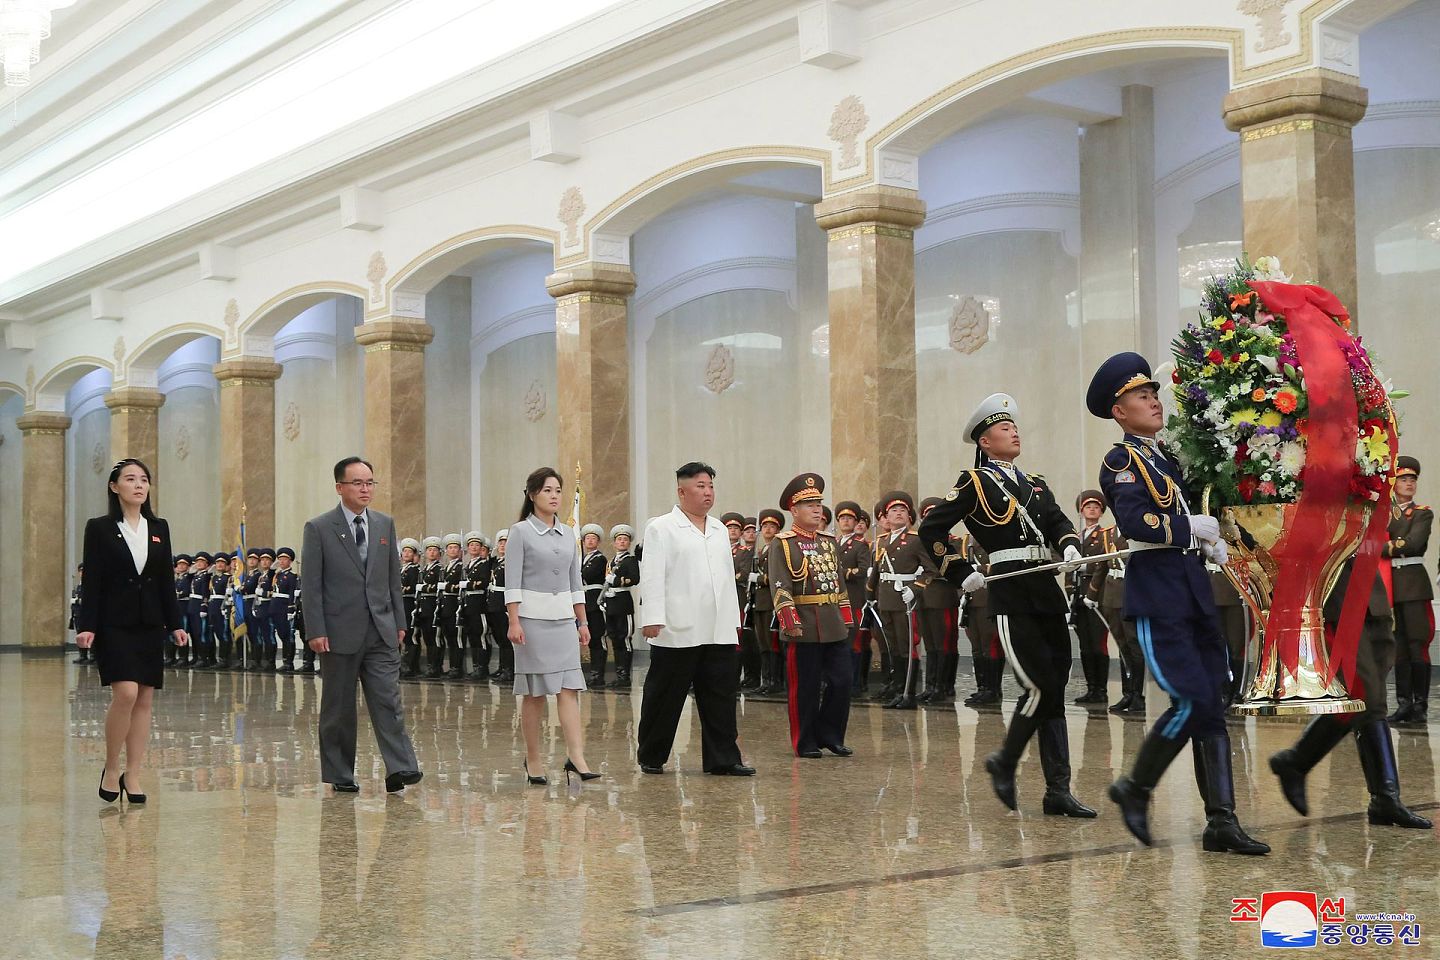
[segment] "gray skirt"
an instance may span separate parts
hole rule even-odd
[[[519,617],[527,642],[514,646],[515,676],[514,694],[519,695],[540,696],[557,694],[561,689],[586,690],[581,667],[578,631],[573,620],[540,620]]]

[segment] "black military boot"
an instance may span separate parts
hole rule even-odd
[[[1186,740],[1167,738],[1152,730],[1142,743],[1130,775],[1119,778],[1109,787],[1108,796],[1119,807],[1125,827],[1145,846],[1153,845],[1148,823],[1148,804],[1154,788],[1165,771],[1185,745]]]
[[[293,641],[283,641],[282,646],[282,658],[279,670],[280,673],[289,675],[295,672],[294,660],[295,654],[295,647]]]
[[[490,656],[490,648],[485,646],[471,646],[471,660],[475,667],[465,676],[468,681],[480,683],[488,683],[488,671]]]
[[[437,635],[427,651],[428,667],[423,679],[430,680],[438,680],[444,678],[444,663],[445,649],[438,635]]]
[[[1109,699],[1108,689],[1111,661],[1111,657],[1105,653],[1099,653],[1094,656],[1093,660],[1095,695],[1093,703],[1102,706],[1108,705]]]
[[[1012,718],[1001,749],[989,755],[985,762],[985,768],[992,781],[992,787],[998,799],[1010,810],[1017,810],[1015,775],[1019,760],[1029,740],[1039,728],[1040,721],[1017,712]]]
[[[1231,744],[1227,733],[1192,740],[1196,780],[1205,804],[1207,825],[1202,836],[1202,848],[1208,852],[1228,852],[1254,856],[1269,854],[1269,845],[1248,836],[1235,816],[1235,809],[1231,763]]]
[[[962,701],[967,706],[974,706],[983,702],[982,697],[989,685],[988,675],[990,658],[986,657],[976,657],[973,662],[973,673],[976,689]]]
[[[1433,822],[1410,811],[1400,799],[1396,759],[1388,725],[1383,721],[1376,720],[1356,728],[1354,734],[1370,797],[1367,815],[1369,824],[1415,829],[1430,829]]]
[[[232,658],[232,643],[230,639],[225,639],[218,642],[219,655],[217,668],[223,670],[231,670],[233,667]]]
[[[915,698],[918,703],[928,703],[936,698],[938,691],[937,687],[939,680],[938,656],[932,652],[926,652],[924,656],[924,685],[922,690]],[[917,661],[917,671],[919,666]]]
[[[457,638],[454,646],[449,647],[449,663],[450,667],[447,677],[453,680],[463,680],[465,676],[465,650],[461,641]]]
[[[899,681],[896,694],[884,707],[888,709],[913,710],[917,709],[917,702],[915,694],[915,688],[920,682],[919,673],[921,669],[920,661],[917,659],[904,661],[898,677]]]
[[[1080,656],[1081,671],[1085,684],[1085,691],[1073,699],[1072,703],[1082,705],[1092,702],[1094,692],[1092,658],[1091,654],[1081,651]]]
[[[1000,707],[1002,700],[1002,686],[1005,662],[1002,658],[986,658],[986,674],[984,686],[977,696],[975,706],[988,707]]]
[[[1308,816],[1308,803],[1306,795],[1306,778],[1311,769],[1345,738],[1349,726],[1332,715],[1319,715],[1309,723],[1294,746],[1276,753],[1269,760],[1270,769],[1279,779],[1282,793],[1293,808],[1302,815]]]
[[[1421,725],[1427,723],[1428,702],[1431,679],[1431,664],[1424,661],[1411,661],[1411,690],[1412,702],[1406,723]]]
[[[868,648],[858,655],[853,685],[853,699],[868,699],[869,693],[869,683],[872,661],[872,653]]]
[[[1074,797],[1070,790],[1071,774],[1069,745],[1065,717],[1048,718],[1042,722],[1037,733],[1041,763],[1047,785],[1042,804],[1043,814],[1088,819],[1095,818],[1097,813]]]
[[[602,647],[599,651],[591,649],[591,669],[586,684],[594,690],[605,686],[606,665],[607,657],[606,650]]]
[[[940,659],[941,663],[939,690],[936,702],[949,705],[954,703],[956,698],[956,685],[959,657],[958,652],[950,652],[941,655]]]
[[[1396,710],[1386,718],[1392,724],[1404,723],[1409,716],[1412,705],[1412,686],[1410,665],[1408,661],[1395,663],[1394,679],[1396,698]]]

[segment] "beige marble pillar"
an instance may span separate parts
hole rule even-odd
[[[104,402],[111,412],[111,463],[127,458],[139,459],[151,469],[153,486],[151,496],[152,508],[159,510],[159,431],[158,412],[166,397],[156,388],[122,387],[105,394]]]
[[[607,529],[614,524],[644,522],[631,514],[631,459],[629,394],[628,297],[635,287],[635,278],[627,267],[609,264],[589,263],[554,273],[547,280],[547,289],[556,300],[557,320],[558,445],[559,462],[554,465],[564,476],[568,492],[573,483],[576,465],[580,465],[585,502],[582,521],[599,523]]]
[[[1316,282],[1332,290],[1358,319],[1357,264],[1352,127],[1365,115],[1369,92],[1351,80],[1317,69],[1233,90],[1223,102],[1226,126],[1240,133],[1244,247],[1250,258],[1275,255],[1297,282]]]
[[[71,425],[71,418],[61,413],[31,411],[17,418],[16,425],[22,434],[22,551],[27,560],[23,566],[23,645],[41,647],[61,645],[65,642],[69,592],[64,544],[66,525],[66,467],[65,432]]]
[[[246,542],[252,546],[273,546],[275,537],[275,382],[283,372],[281,366],[267,357],[237,357],[217,364],[212,368],[219,384],[220,414],[221,540],[226,543],[236,542],[243,511],[246,527]]]
[[[889,489],[905,489],[918,498],[924,494],[918,487],[914,231],[925,219],[925,205],[914,191],[882,186],[830,197],[815,206],[817,222],[828,232],[829,354],[832,477],[828,487],[835,499],[854,499],[868,505]]]
[[[426,528],[426,419],[424,349],[434,338],[434,329],[423,322],[388,318],[365,322],[356,328],[355,338],[364,347],[364,392],[365,396],[364,455],[373,465],[378,484],[373,502],[377,509],[392,514],[400,536],[420,538],[430,532]]]
[[[1129,84],[1121,88],[1121,117],[1085,126],[1079,149],[1081,245],[1078,267],[1082,322],[1080,334],[1080,383],[1082,387],[1105,359],[1120,351],[1139,351],[1157,366],[1168,356],[1168,344],[1158,344],[1155,304],[1154,153],[1154,99],[1151,87]],[[1086,416],[1080,417],[1083,483],[1093,485],[1101,460],[1116,439],[1114,424]]]

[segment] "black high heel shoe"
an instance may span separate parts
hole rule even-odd
[[[133,793],[128,790],[125,785],[124,774],[122,773],[119,782],[120,792],[123,793],[127,802],[133,805],[140,804],[145,804],[147,800],[147,795],[142,793]]]
[[[567,784],[570,780],[571,773],[577,774],[583,782],[601,778],[601,773],[592,771],[590,772],[584,772],[580,771],[573,761],[567,758],[564,768],[566,774]]]
[[[120,791],[108,791],[104,789],[103,782],[106,770],[103,767],[98,792],[99,798],[106,803],[112,803],[118,799],[120,795]],[[123,787],[123,774],[122,776],[122,789]]]
[[[548,778],[542,775],[536,776],[528,774],[528,759],[522,762],[522,770],[524,770],[527,780],[530,785],[544,785],[548,784]]]

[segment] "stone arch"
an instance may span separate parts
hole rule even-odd
[[[241,322],[237,324],[233,342],[228,328],[222,340],[222,356],[249,355],[268,355],[271,350],[271,340],[279,330],[301,313],[315,305],[339,297],[351,297],[365,303],[367,292],[362,286],[342,281],[319,281],[290,288],[270,298],[253,311]]]
[[[102,369],[114,374],[113,362],[89,355],[69,358],[49,371],[37,380],[33,401],[36,409],[58,411],[65,410],[66,396],[72,386],[84,376],[97,369]]]
[[[456,270],[488,254],[509,250],[541,246],[556,247],[559,237],[553,230],[525,225],[502,225],[482,228],[451,237],[418,254],[392,275],[385,285],[385,296],[381,313],[420,320],[424,318],[424,296],[442,280]]]
[[[8,381],[0,380],[0,403],[3,403],[5,398],[11,394],[19,395],[23,398],[25,395],[25,390],[21,385]]]
[[[138,374],[143,374],[140,378],[148,381],[163,362],[181,348],[194,341],[207,338],[217,339],[223,344],[225,331],[199,323],[187,323],[169,327],[151,336],[127,357],[123,369],[117,372],[116,381],[132,382]],[[154,386],[148,382],[140,385]]]

